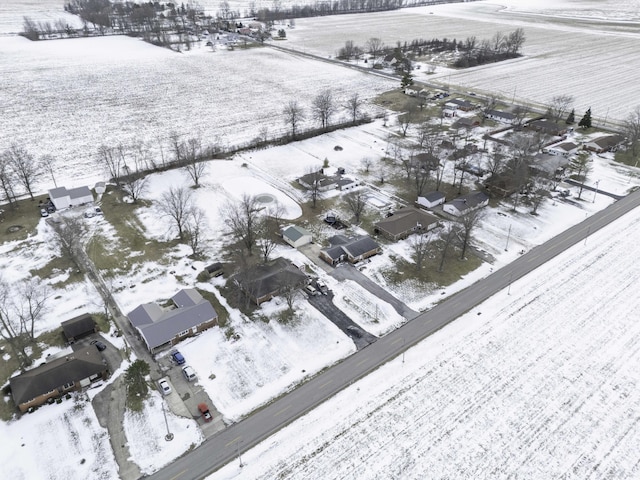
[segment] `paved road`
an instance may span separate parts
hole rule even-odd
[[[357,350],[361,350],[377,340],[378,338],[363,329],[351,319],[332,302],[333,294],[331,293],[328,295],[320,295],[309,297],[309,303],[313,306],[345,333],[355,343]]]
[[[511,286],[510,284],[579,242],[627,212],[640,205],[640,190],[628,196],[534,249],[482,280],[461,291],[372,344],[318,375],[311,380],[253,414],[244,420],[231,426],[210,439],[193,451],[180,458],[151,477],[155,479],[172,480],[200,479],[236,458],[239,452],[244,452],[302,415],[308,412],[347,386],[366,375],[457,318],[491,296]]]
[[[410,319],[415,317],[419,314],[380,286],[371,280],[356,268],[349,264],[337,266],[331,273],[332,276],[339,280],[349,279],[354,281],[362,287],[377,297],[391,305],[396,311],[406,319]]]

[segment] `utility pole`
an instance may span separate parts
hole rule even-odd
[[[509,226],[507,239],[505,248],[505,252],[508,251],[508,247],[509,243],[511,230],[512,226],[512,224],[509,225]]]

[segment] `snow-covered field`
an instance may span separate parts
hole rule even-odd
[[[632,212],[512,285],[509,293],[501,292],[408,352],[404,363],[396,359],[242,456],[245,467],[240,471],[236,461],[211,476],[211,480],[238,478],[266,479],[279,478],[456,479],[501,478],[632,479],[640,476],[637,452],[640,434],[637,412],[640,408],[640,301],[637,291],[640,272],[636,237],[640,234],[640,212]]]
[[[480,39],[490,38],[497,32],[509,32],[521,26],[525,32],[524,57],[502,63],[461,70],[438,67],[435,74],[416,73],[415,80],[448,85],[457,90],[471,89],[484,93],[496,93],[509,100],[513,98],[540,107],[546,105],[553,95],[568,94],[575,97],[576,112],[582,112],[591,106],[594,117],[601,122],[621,121],[636,107],[636,86],[631,80],[640,68],[640,37],[638,26],[640,7],[639,2],[547,1],[490,1],[439,5],[370,14],[300,19],[296,23],[296,27],[287,33],[287,46],[324,56],[333,55],[350,39],[363,48],[370,37],[376,36],[389,45],[421,38],[454,38],[461,40],[473,35]]]

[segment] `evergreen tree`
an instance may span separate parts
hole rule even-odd
[[[408,72],[406,72],[403,76],[401,82],[401,88],[404,89],[409,86],[413,85],[414,83],[412,75]]]
[[[575,123],[575,109],[572,109],[566,120],[566,124],[570,124],[568,125]]]
[[[585,113],[578,125],[582,128],[585,129],[591,128],[592,124],[591,112],[591,108],[589,108]]]

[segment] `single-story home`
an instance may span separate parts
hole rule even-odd
[[[567,128],[549,120],[545,119],[539,119],[530,122],[525,126],[539,132],[554,136],[564,136],[567,132]]]
[[[298,179],[298,183],[308,189],[312,189],[317,183],[317,191],[327,191],[335,189],[338,187],[337,178],[324,175],[323,173],[317,172],[313,172],[304,175]]]
[[[424,196],[419,196],[416,201],[416,205],[421,208],[431,209],[438,205],[444,204],[446,197],[444,193],[437,191],[427,192]]]
[[[288,290],[299,288],[309,283],[307,275],[289,261],[283,258],[278,258],[265,265],[259,265],[231,276],[231,278],[235,285],[239,287],[249,299],[258,305],[284,293]]]
[[[348,238],[342,235],[336,235],[329,239],[330,246],[321,250],[319,256],[323,260],[333,266],[346,261],[353,264],[377,254],[381,252],[381,246],[370,237],[366,235],[352,238]]]
[[[503,123],[512,124],[516,120],[516,116],[510,112],[506,112],[498,110],[489,110],[484,112],[484,116],[489,119]]]
[[[79,339],[97,332],[97,326],[95,321],[91,315],[86,313],[65,321],[61,322],[63,333],[68,343],[72,344]]]
[[[209,301],[205,300],[196,289],[182,289],[171,298],[175,307],[166,309],[155,303],[141,304],[127,315],[132,326],[136,329],[151,353],[155,353],[163,349],[173,346],[181,340],[195,335],[217,324],[217,313]]]
[[[579,146],[572,142],[564,142],[556,144],[543,148],[543,153],[546,153],[550,155],[557,155],[565,157],[568,157],[574,154],[578,151]]]
[[[93,203],[94,199],[91,191],[87,186],[77,187],[78,188],[67,189],[64,187],[59,187],[49,190],[49,198],[57,210],[61,210],[66,208],[83,205],[89,203]]]
[[[624,138],[620,135],[608,135],[604,136],[601,136],[587,142],[583,145],[586,150],[592,151],[598,153],[602,153],[610,151],[615,151],[619,145],[623,142]]]
[[[489,198],[484,192],[476,191],[457,198],[443,205],[443,211],[457,217],[465,214],[469,212],[486,206],[489,202]]]
[[[296,226],[289,226],[283,230],[282,235],[284,241],[290,245],[295,248],[308,244],[312,242],[312,233],[302,227]]]
[[[410,86],[405,87],[404,92],[406,95],[418,97],[426,98],[430,95],[429,94],[428,90],[427,90],[422,87],[414,85],[410,85]]]
[[[355,188],[361,184],[358,180],[348,177],[342,176],[336,180],[337,188],[342,191],[346,191],[351,190]]]
[[[445,103],[445,107],[455,110],[458,109],[464,111],[471,111],[475,109],[475,105],[468,101],[460,99],[450,99]]]
[[[456,120],[453,125],[454,128],[460,128],[471,129],[480,125],[480,119],[474,116],[472,117],[461,117]]]
[[[544,153],[539,153],[534,155],[529,164],[529,168],[535,172],[541,173],[547,176],[552,177],[562,174],[562,173],[570,161],[566,157],[558,155],[552,155]]]
[[[96,347],[91,345],[60,357],[55,358],[44,364],[13,377],[10,380],[11,396],[21,412],[25,412],[31,407],[36,407],[41,405],[51,398],[56,398],[72,391],[78,391],[88,386],[93,382],[108,378],[108,368],[104,359]]]
[[[389,240],[396,241],[405,238],[414,233],[421,232],[426,232],[436,227],[438,223],[438,218],[423,210],[413,207],[406,207],[398,210],[392,215],[374,224],[375,232],[380,234]]]

